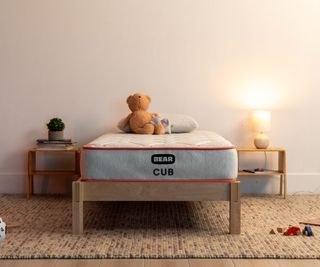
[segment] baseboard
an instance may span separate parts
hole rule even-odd
[[[288,176],[288,193],[291,194],[320,194],[320,173],[290,173]]]
[[[71,194],[72,188],[71,190],[71,185],[72,177],[67,178],[65,177],[46,177],[48,176],[40,177],[38,176],[34,178],[34,192],[36,193],[45,194],[49,193],[50,194]],[[26,185],[27,178],[27,174],[23,173],[0,173],[0,193],[5,194],[22,194],[26,193],[27,183]]]
[[[296,194],[320,194],[320,173],[289,173],[287,176],[287,187],[289,195]],[[241,192],[247,194],[276,194],[279,190],[279,177],[250,177],[241,177]],[[46,177],[42,178],[38,177],[35,180],[35,192],[42,193],[71,193],[71,179],[67,179],[52,177]],[[23,173],[0,173],[0,193],[15,194],[21,194],[26,192],[26,181],[27,175]]]
[[[0,193],[16,194],[20,194],[26,192],[26,181],[27,175],[23,173],[0,173]]]
[[[320,194],[320,173],[287,173],[287,192],[289,195],[300,194]],[[279,193],[280,181],[279,176],[271,177],[257,176],[255,177],[251,176],[246,177],[240,177],[241,183],[241,192],[247,194],[275,194]]]

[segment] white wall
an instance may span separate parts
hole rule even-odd
[[[46,137],[45,123],[53,116],[62,117],[67,126],[65,134],[82,144],[113,128],[119,119],[128,113],[125,99],[131,93],[137,91],[145,92],[153,98],[151,111],[191,114],[198,120],[202,128],[216,131],[239,146],[250,145],[253,134],[250,129],[249,120],[253,108],[272,110],[272,130],[270,134],[272,145],[286,147],[288,152],[289,192],[320,192],[320,166],[319,162],[320,132],[319,120],[320,74],[320,0],[223,0],[161,0],[86,0],[30,0],[26,1],[10,0],[0,0],[0,120],[1,124],[0,177],[0,192],[23,192],[26,170],[26,151],[40,137]],[[260,181],[243,178],[243,189],[247,192],[276,192],[277,186],[274,179]],[[59,179],[36,179],[37,190],[55,192],[70,192],[69,183]],[[262,95],[259,100],[249,98],[258,92]],[[42,164],[46,164],[46,159],[40,159]]]

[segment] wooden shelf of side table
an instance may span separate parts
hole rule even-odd
[[[34,176],[37,175],[67,176],[80,177],[80,148],[71,148],[33,148],[28,151],[28,166],[27,189],[27,198],[29,199],[31,195],[33,195],[34,188],[33,183]],[[73,170],[38,170],[36,164],[36,157],[37,153],[74,153],[74,162],[75,162]]]
[[[267,152],[278,153],[278,166],[277,170],[271,170],[260,172],[251,173],[238,170],[238,176],[279,176],[280,178],[280,195],[284,194],[283,195],[285,199],[286,198],[287,192],[287,188],[286,167],[286,150],[282,148],[269,148],[265,149],[247,148],[237,148],[238,158],[238,163],[241,152]]]

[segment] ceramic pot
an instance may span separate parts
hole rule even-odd
[[[62,131],[48,131],[48,140],[52,141],[63,140],[64,138],[64,132]]]

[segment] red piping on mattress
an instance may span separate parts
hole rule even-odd
[[[145,148],[139,147],[92,147],[88,145],[84,145],[82,148],[86,150],[226,150],[235,149],[236,147],[237,146],[221,147],[214,148],[204,147],[143,147]]]
[[[104,180],[86,179],[81,179],[81,181],[86,182],[221,182],[232,183],[237,181],[237,179],[197,179],[179,180],[150,180],[124,179],[114,180],[116,179],[108,180]]]

